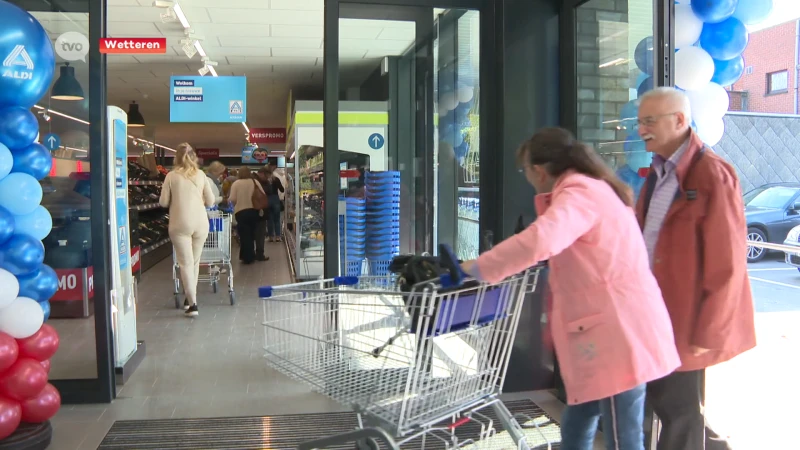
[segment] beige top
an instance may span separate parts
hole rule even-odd
[[[250,209],[254,209],[252,202],[252,197],[254,190],[256,187],[263,193],[263,189],[256,179],[252,178],[250,179],[239,179],[235,181],[231,187],[229,195],[229,200],[234,203],[234,213],[237,213],[243,210]]]
[[[207,216],[205,208],[214,205],[214,197],[210,187],[206,181],[206,175],[200,171],[190,178],[183,173],[172,171],[166,177],[163,183],[160,199],[161,206],[168,207],[170,216],[169,227],[171,231],[190,232],[208,228]]]

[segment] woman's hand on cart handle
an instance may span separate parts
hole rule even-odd
[[[457,287],[461,285],[466,274],[462,269],[461,265],[455,254],[450,246],[445,244],[440,244],[439,247],[440,263],[444,268],[448,270],[448,273],[440,276],[440,284],[445,288]]]

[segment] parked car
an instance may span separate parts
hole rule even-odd
[[[792,252],[785,252],[785,258],[786,263],[797,268],[800,272],[800,225],[792,229],[788,234],[787,238],[784,242],[784,245],[790,246],[795,248],[796,250]]]
[[[779,244],[784,242],[792,229],[800,224],[800,183],[775,183],[763,185],[744,194],[745,213],[748,227],[747,238],[750,241]],[[768,250],[759,247],[748,246],[747,262],[757,262],[764,258]]]

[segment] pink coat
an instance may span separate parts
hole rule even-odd
[[[633,210],[622,203],[607,183],[570,171],[556,182],[552,193],[536,196],[535,203],[539,218],[524,231],[504,241],[478,258],[476,268],[483,281],[496,282],[545,260],[549,260],[550,273],[549,281],[553,296],[551,320],[554,343],[570,405],[606,398],[667,375],[680,366],[669,315],[650,267],[644,241]]]

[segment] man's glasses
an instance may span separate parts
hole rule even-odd
[[[678,114],[678,112],[669,113],[661,114],[653,116],[649,116],[636,120],[636,126],[651,126],[656,124],[661,118],[670,116]]]

